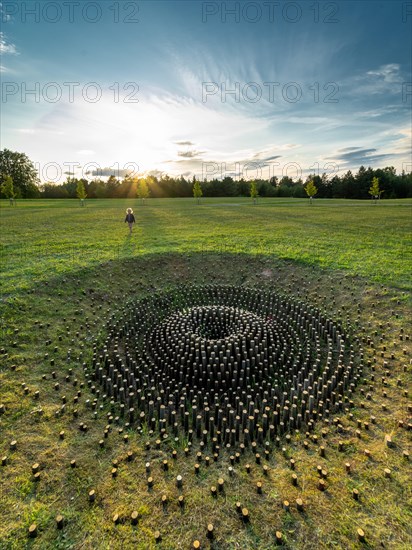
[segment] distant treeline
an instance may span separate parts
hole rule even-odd
[[[412,198],[412,173],[397,174],[394,167],[374,169],[361,166],[356,174],[349,170],[344,175],[308,175],[304,182],[301,178],[281,177],[273,177],[268,180],[258,179],[251,181],[229,177],[203,181],[193,178],[148,175],[144,176],[127,176],[121,179],[112,174],[109,178],[77,179],[70,175],[63,184],[48,183],[40,184],[37,170],[26,154],[6,149],[0,150],[0,198],[9,198],[12,203],[15,198],[119,198],[148,197],[159,198],[192,197],[194,188],[197,196],[201,195],[205,197],[256,196],[256,190],[259,197],[306,197],[310,188],[318,198],[370,199],[372,195],[390,199],[395,198]],[[313,185],[307,186],[308,181],[313,181]]]
[[[336,175],[329,177],[325,174],[308,176],[305,181],[285,176],[281,178],[273,177],[269,180],[255,179],[259,196],[264,197],[293,197],[302,198],[307,196],[303,186],[312,179],[317,189],[316,198],[371,199],[369,191],[374,177],[379,178],[379,187],[381,191],[381,199],[412,198],[412,173],[404,173],[397,175],[394,167],[388,167],[381,169],[364,168],[362,165],[356,174],[349,171],[340,176]],[[149,190],[149,196],[155,198],[193,197],[193,188],[196,178],[188,179],[182,177],[171,177],[166,175],[159,178],[152,176],[119,179],[111,175],[107,180],[97,179],[93,180],[70,178],[63,184],[44,184],[39,187],[39,196],[45,198],[77,198],[78,181],[82,181],[88,198],[129,198],[137,196],[139,186],[144,179]],[[231,177],[206,181],[200,181],[203,197],[250,196],[251,182],[243,179],[236,180]]]

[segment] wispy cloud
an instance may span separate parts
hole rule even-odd
[[[204,151],[198,151],[194,150],[192,151],[180,151],[177,153],[179,157],[188,158],[193,158],[198,157],[203,154],[204,154]]]
[[[7,54],[17,55],[18,53],[15,44],[8,42],[8,41],[4,33],[5,32],[0,32],[0,54],[4,55]]]
[[[105,167],[89,171],[85,173],[86,176],[101,177],[107,177],[111,176],[120,177],[124,177],[132,172],[132,170],[124,169],[120,169],[116,167]]]
[[[379,153],[377,149],[375,148],[347,147],[336,152],[333,156],[327,157],[327,159],[335,161],[344,166],[355,166],[366,165],[371,166],[383,161],[388,160],[394,156],[390,153]]]
[[[268,162],[269,161],[275,160],[279,158],[281,158],[282,155],[273,155],[275,156],[271,156],[263,159],[263,160]]]
[[[362,74],[358,74],[343,81],[342,88],[350,91],[352,97],[361,96],[366,99],[372,95],[397,94],[401,93],[401,87],[407,76],[402,73],[400,64],[392,63],[379,66],[378,68],[367,71]]]
[[[373,70],[366,72],[367,76],[376,77],[380,80],[390,83],[395,82],[400,82],[403,80],[400,76],[400,65],[396,63],[390,63],[392,64],[381,65],[377,70]]]

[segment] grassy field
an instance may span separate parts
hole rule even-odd
[[[398,288],[410,287],[411,231],[412,202],[407,200],[383,201],[377,205],[363,201],[320,200],[309,206],[307,200],[293,199],[260,199],[259,204],[252,205],[250,199],[235,198],[203,199],[202,205],[196,206],[192,199],[149,199],[144,207],[136,201],[114,200],[89,200],[84,208],[80,208],[77,200],[20,201],[15,209],[8,207],[4,201],[1,205],[1,260],[4,268],[1,282],[5,293],[31,287],[32,281],[97,264],[102,261],[155,253],[221,252],[255,254],[293,260],[303,264],[331,269],[343,269]],[[124,213],[127,206],[133,207],[137,217],[137,224],[133,238],[129,237],[124,222]]]
[[[276,546],[275,532],[281,532],[283,547],[291,549],[370,548],[409,549],[412,535],[411,440],[410,377],[411,367],[410,251],[411,201],[382,201],[379,205],[357,201],[320,200],[309,206],[308,201],[293,199],[262,199],[255,207],[246,198],[205,199],[199,207],[190,200],[149,200],[144,207],[136,201],[110,200],[90,201],[81,209],[76,201],[20,201],[15,209],[1,203],[0,406],[0,549],[190,549],[197,538],[207,550],[270,550]],[[340,324],[362,344],[366,368],[348,407],[327,421],[317,421],[314,431],[294,433],[272,449],[267,476],[249,451],[235,467],[234,477],[228,476],[229,453],[223,451],[218,460],[195,476],[196,448],[184,455],[185,440],[166,442],[157,450],[152,436],[124,426],[123,420],[114,421],[106,439],[104,433],[111,413],[115,418],[120,410],[99,395],[96,408],[90,407],[95,395],[84,377],[91,362],[93,339],[105,336],[105,321],[128,300],[188,282],[198,284],[207,282],[226,283],[270,290],[315,306]],[[138,223],[131,238],[123,221],[126,206],[133,206]],[[250,524],[243,525],[234,508],[238,500],[251,511]],[[186,507],[179,507],[176,475],[182,475]],[[215,499],[209,491],[223,476],[226,490]],[[326,473],[326,491],[318,490],[318,465]],[[155,487],[147,489],[145,463],[150,462]],[[294,458],[298,485],[292,485],[290,459]],[[215,540],[206,539],[207,523],[215,525]],[[29,537],[28,528],[36,523],[38,536]],[[256,493],[256,481],[263,481],[263,495]],[[169,458],[170,470],[162,471],[162,459]],[[63,515],[63,529],[57,529],[55,518]],[[296,510],[297,498],[303,499],[304,512]],[[117,478],[112,476],[113,460],[118,460]],[[136,526],[130,521],[132,511],[139,512]],[[89,503],[88,492],[95,489],[96,501]],[[34,478],[32,465],[38,463],[39,479]],[[168,495],[168,506],[162,506],[161,495]],[[360,542],[357,529],[364,530],[365,540]],[[389,447],[384,440],[388,434],[394,443]],[[319,454],[320,444],[327,450],[324,457]],[[161,541],[155,542],[155,531],[161,532]],[[80,422],[88,426],[87,432],[79,429]],[[360,491],[358,501],[353,496],[353,489]],[[170,458],[175,448],[179,459]]]

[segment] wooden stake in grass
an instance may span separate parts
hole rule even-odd
[[[118,525],[120,521],[119,514],[115,513],[112,517],[112,520],[115,525]]]
[[[61,530],[63,528],[64,524],[64,519],[62,515],[57,515],[55,519],[56,523],[56,525],[57,529]]]
[[[96,495],[95,493],[95,489],[94,491],[93,489],[89,491],[88,496],[89,502],[91,503],[95,502]]]
[[[364,531],[360,528],[358,528],[357,531],[358,540],[361,542],[365,542],[365,535]]]
[[[35,538],[37,535],[38,534],[37,529],[37,525],[34,523],[30,525],[28,530],[28,534],[30,538]]]
[[[131,514],[131,521],[132,525],[137,525],[138,521],[138,513],[137,511],[133,511]]]
[[[250,521],[250,517],[249,512],[247,508],[242,508],[241,511],[241,518],[244,523],[248,523]]]
[[[214,528],[213,524],[208,524],[207,526],[207,530],[206,537],[210,540],[212,540],[214,537]]]
[[[296,505],[297,509],[299,512],[303,512],[304,510],[304,505],[302,499],[298,498],[297,500],[296,498]]]
[[[280,531],[276,531],[275,534],[275,541],[277,545],[281,545],[282,543],[282,533]]]
[[[161,535],[159,531],[155,531],[154,534],[154,538],[156,543],[159,543],[161,540]]]
[[[198,550],[201,549],[201,544],[199,540],[194,540],[192,546],[192,547],[194,550]]]
[[[393,448],[394,446],[391,436],[387,434],[386,436],[385,434],[385,443],[388,448]]]

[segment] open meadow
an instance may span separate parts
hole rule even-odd
[[[18,200],[15,208],[0,200],[1,262],[0,337],[0,549],[191,549],[196,539],[204,550],[270,550],[278,544],[293,550],[380,548],[407,550],[412,536],[411,437],[411,219],[411,200],[354,201],[346,200],[262,199],[254,206],[250,198],[208,199],[148,199],[144,205],[137,199],[86,200],[83,208],[77,200]],[[96,358],[102,355],[125,305],[166,291],[209,284],[230,285],[260,293],[273,292],[289,303],[306,304],[340,328],[352,353],[338,358],[335,345],[319,344],[319,353],[356,366],[356,375],[330,412],[322,401],[315,413],[290,427],[245,448],[207,440],[205,445],[182,429],[159,432],[159,418],[141,420],[137,403],[134,419],[123,402],[113,398],[96,374]],[[131,236],[124,221],[125,209],[131,206],[138,221]],[[146,383],[140,395],[158,396]],[[249,512],[249,520],[244,519],[238,505]]]

